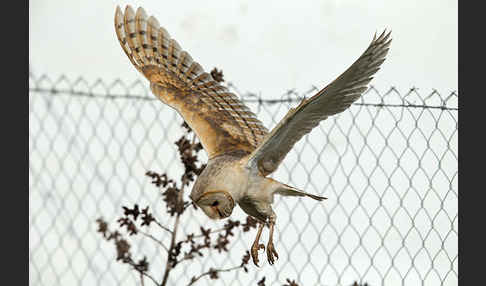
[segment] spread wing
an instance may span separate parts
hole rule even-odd
[[[367,84],[371,81],[373,75],[379,70],[380,66],[384,61],[391,42],[390,33],[384,31],[377,39],[375,35],[371,43],[364,53],[343,73],[331,83],[312,97],[308,99],[304,99],[297,108],[292,108],[282,120],[278,124],[266,137],[262,143],[252,153],[249,157],[247,165],[251,168],[257,168],[265,176],[275,171],[281,162],[296,142],[318,125],[320,121],[324,120],[328,117],[346,110],[352,103],[358,99],[367,88]]]
[[[159,26],[158,21],[152,16],[148,18],[143,8],[138,8],[136,14],[131,7],[127,6],[124,14],[118,6],[115,15],[115,28],[118,39],[123,49],[134,66],[139,71],[150,81],[152,91],[157,97],[177,111],[194,131],[197,135],[210,158],[230,151],[241,150],[250,153],[259,145],[268,131],[249,108],[242,103],[235,94],[229,92],[227,88],[221,85],[195,61],[191,57],[186,51],[182,51],[178,43],[172,39],[165,29]]]

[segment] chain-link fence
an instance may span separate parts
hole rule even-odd
[[[280,285],[288,278],[295,279],[301,285],[349,285],[354,281],[366,282],[370,285],[458,285],[458,160],[458,96],[456,91],[443,96],[437,92],[419,92],[416,88],[400,94],[394,87],[384,92],[371,88],[348,110],[323,122],[295,146],[273,177],[311,193],[327,196],[328,200],[321,203],[303,198],[277,198],[274,208],[277,215],[275,243],[281,257],[273,267],[262,258],[262,268],[250,267],[249,273],[238,271],[221,274],[221,280],[200,280],[200,285],[254,285],[265,275],[267,285]],[[171,221],[161,208],[162,200],[144,175],[147,170],[166,172],[176,178],[183,170],[174,143],[182,134],[181,119],[174,111],[157,100],[148,91],[146,81],[127,85],[121,81],[106,83],[100,79],[91,84],[81,78],[72,81],[64,77],[54,80],[46,76],[36,77],[30,74],[29,91],[29,217],[30,285],[139,285],[138,277],[125,265],[115,262],[115,250],[97,234],[95,220],[102,215],[111,224],[121,215],[121,205],[149,205],[152,210],[160,210],[159,220]],[[170,285],[186,285],[191,277],[211,267],[223,267],[238,264],[243,253],[252,244],[254,232],[238,233],[228,253],[207,255],[175,270],[170,279]],[[250,94],[243,95],[242,99],[270,129],[304,96],[311,96],[317,89],[313,88],[307,92],[290,91],[278,99],[270,100]],[[153,247],[151,241],[141,239],[135,247],[147,254],[155,277],[161,277],[164,264],[160,249]],[[182,221],[183,230],[181,236],[203,224],[217,229],[224,222],[210,221],[199,211],[190,210],[191,214]],[[240,219],[245,217],[244,212],[235,209],[234,216]]]

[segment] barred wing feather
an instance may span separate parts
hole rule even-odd
[[[123,13],[118,6],[115,13],[115,30],[121,46],[131,62],[150,82],[152,91],[159,99],[173,108],[181,115],[198,136],[209,157],[209,158],[232,151],[241,150],[250,154],[261,142],[268,131],[250,110],[236,96],[218,82],[197,63],[191,57],[187,52],[182,50],[178,43],[172,38],[164,28],[160,27],[157,19],[152,16],[148,18],[143,8],[138,8],[136,12],[128,5]]]

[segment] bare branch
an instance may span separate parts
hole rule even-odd
[[[161,228],[166,231],[172,234],[173,232],[173,231],[166,227],[161,224],[157,220],[153,221]]]
[[[137,270],[137,266],[135,262],[134,261],[130,259],[130,260],[126,262],[133,267],[136,270],[140,273],[140,275],[144,276],[152,280],[152,281],[155,285],[159,286],[159,284],[156,279],[145,271],[141,271]],[[142,280],[142,286],[143,284],[143,278]]]
[[[217,273],[223,272],[227,272],[242,268],[244,267],[242,266],[235,266],[235,267],[224,269],[214,269],[210,268],[208,271],[203,273],[196,277],[193,277],[188,285],[188,286],[192,285],[201,278],[205,276],[211,275],[215,275]]]
[[[161,246],[162,247],[167,251],[169,251],[169,249],[162,243],[163,242],[159,240],[150,234],[140,230],[138,230],[139,233],[151,239]]]

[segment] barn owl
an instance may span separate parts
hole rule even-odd
[[[346,110],[367,89],[367,85],[383,63],[391,42],[390,33],[385,30],[379,37],[375,35],[368,48],[344,73],[312,97],[304,100],[295,108],[291,108],[283,119],[269,132],[255,114],[224,86],[217,81],[184,51],[153,16],[148,17],[142,8],[138,8],[136,12],[128,5],[123,13],[118,6],[115,13],[115,28],[119,43],[135,68],[149,80],[152,93],[163,102],[177,111],[196,134],[208,156],[207,166],[199,176],[193,186],[190,197],[210,219],[222,219],[230,216],[236,204],[245,212],[259,221],[256,238],[251,247],[251,254],[254,264],[258,266],[258,250],[266,247],[259,242],[264,225],[269,225],[269,238],[266,249],[268,262],[273,265],[278,256],[273,241],[274,228],[277,217],[271,206],[275,195],[307,197],[320,201],[327,198],[308,193],[268,177],[272,173],[276,170],[294,144],[326,118]]]

